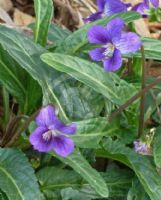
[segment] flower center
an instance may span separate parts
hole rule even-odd
[[[60,133],[60,132],[56,130],[50,130],[46,132],[42,135],[42,136],[45,141],[49,141],[53,135],[54,138],[55,137],[61,134]]]
[[[115,47],[112,43],[109,43],[105,45],[104,48],[106,48],[106,49],[103,54],[105,57],[106,58],[111,58],[112,57],[114,53]]]

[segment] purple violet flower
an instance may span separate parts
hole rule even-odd
[[[147,144],[140,141],[134,141],[134,148],[135,152],[143,155],[151,155],[151,147]]]
[[[59,155],[63,157],[65,157],[72,153],[74,149],[74,144],[73,140],[69,138],[69,135],[77,133],[76,132],[76,124],[72,123],[68,125],[66,125],[60,121],[57,117],[55,113],[55,109],[50,105],[47,106],[42,108],[36,118],[36,123],[38,127],[32,132],[29,138],[31,144],[33,145],[34,149],[38,150],[40,152],[48,152],[53,150]]]
[[[132,6],[130,5],[132,4],[126,4],[122,2],[119,0],[97,0],[97,2],[98,12],[95,13],[86,18],[84,18],[84,20],[85,22],[94,21],[101,18],[105,16],[110,16],[114,14],[122,12],[126,12],[128,7]]]
[[[144,16],[146,15],[145,11],[150,9],[150,2],[153,6],[153,7],[157,8],[159,5],[159,0],[145,0],[141,3],[139,3],[135,5],[132,9],[133,11],[137,11],[138,12]]]
[[[95,44],[101,45],[101,47],[100,48],[96,48],[90,51],[89,54],[92,60],[98,61],[102,61],[104,66],[104,69],[109,72],[111,71],[115,71],[121,67],[122,63],[122,59],[121,54],[125,54],[132,53],[136,52],[140,47],[141,46],[141,42],[139,36],[137,36],[137,34],[130,32],[126,33],[122,31],[124,27],[124,21],[120,18],[116,18],[114,19],[113,19],[108,23],[106,27],[100,26],[101,25],[96,25],[92,26],[88,32],[88,39],[90,43]]]

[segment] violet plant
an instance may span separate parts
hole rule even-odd
[[[161,43],[160,39],[145,38],[137,34],[133,22],[142,17],[139,10],[132,11],[132,6],[120,0],[97,1],[98,11],[84,20],[89,22],[74,32],[62,28],[51,22],[53,17],[53,0],[34,0],[36,18],[33,30],[33,38],[16,27],[10,27],[6,24],[0,25],[0,149],[0,198],[7,200],[89,200],[98,199],[121,200],[125,199],[130,200],[134,199],[141,200],[160,200],[161,194],[161,179],[160,175],[161,161],[161,118],[160,110],[161,102],[160,98],[161,82],[161,77],[152,77],[146,76],[146,71],[149,66],[157,61],[158,66],[161,61]],[[153,6],[158,8],[158,1],[143,1],[149,10]]]

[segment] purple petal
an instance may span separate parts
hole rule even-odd
[[[97,0],[96,3],[98,7],[99,11],[103,11],[105,6],[105,3],[108,1],[106,0]]]
[[[107,48],[98,48],[91,50],[89,53],[89,54],[92,60],[99,61],[101,61],[104,57],[104,55],[103,54],[106,49]]]
[[[131,7],[132,6],[131,3],[127,3],[125,4],[127,8]]]
[[[109,72],[114,71],[115,71],[120,68],[122,64],[122,60],[120,51],[116,49],[115,50],[113,55],[114,56],[106,60],[104,60],[104,63],[103,61],[105,71]]]
[[[155,8],[157,8],[159,5],[159,0],[150,0],[150,1]]]
[[[45,126],[47,127],[54,123],[55,119],[57,119],[55,112],[55,109],[50,105],[43,107],[40,111],[36,118],[36,124],[39,126]]]
[[[74,123],[70,123],[72,124],[62,126],[58,128],[59,131],[65,134],[75,134],[77,130],[77,125]]]
[[[43,127],[39,127],[33,132],[32,132],[29,138],[30,143],[33,145],[34,149],[39,151],[40,152],[48,152],[52,150],[53,149],[53,145],[52,138],[47,141],[43,139],[43,132],[44,134],[47,130],[48,132],[47,128]]]
[[[140,154],[147,155],[151,155],[151,149],[149,145],[140,141],[134,141],[134,148],[135,152]]]
[[[88,17],[84,18],[83,19],[84,22],[89,22],[97,20],[101,18],[102,18],[102,12],[97,12],[93,14]]]
[[[59,155],[63,157],[66,157],[71,154],[74,150],[74,143],[72,139],[62,136],[58,136],[60,137],[54,137],[53,144],[53,148],[55,152]]]
[[[110,16],[114,14],[122,12],[126,12],[127,10],[127,5],[119,0],[109,0],[107,1],[106,2],[106,3],[104,7],[104,11],[105,15]]]
[[[72,123],[68,125],[65,124],[59,120],[55,123],[55,124],[50,126],[49,129],[52,130],[57,130],[62,133],[67,134],[75,134],[77,130],[77,127],[75,123]]]
[[[130,32],[128,33],[124,33],[121,35],[121,39],[115,43],[116,48],[120,50],[122,54],[134,53],[134,52],[138,51],[141,46],[141,42],[139,36],[137,34]]]
[[[143,0],[143,2],[145,6],[145,7],[149,8],[149,0]]]
[[[147,4],[143,3],[139,3],[135,5],[132,9],[134,11],[138,12],[143,15],[145,14],[145,9],[146,11],[149,7]]]
[[[119,18],[115,18],[113,19],[109,22],[108,23],[106,29],[107,27],[107,32],[108,36],[111,40],[113,42],[119,40],[121,36],[122,31],[124,27],[124,23],[123,19]]]
[[[95,25],[91,27],[88,32],[88,39],[90,43],[99,44],[107,44],[109,41],[107,34],[107,29],[104,27],[99,25]]]

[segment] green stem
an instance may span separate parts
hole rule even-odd
[[[9,102],[9,94],[5,87],[3,85],[2,89],[3,101],[4,115],[4,120],[6,124],[9,120],[10,113]]]
[[[142,93],[140,101],[140,112],[139,121],[138,136],[139,137],[143,134],[144,130],[144,118],[145,102],[145,95],[146,94]],[[142,59],[142,79],[141,88],[143,91],[146,86],[146,68],[145,70],[146,65],[145,60],[144,48],[142,45],[141,49]]]

